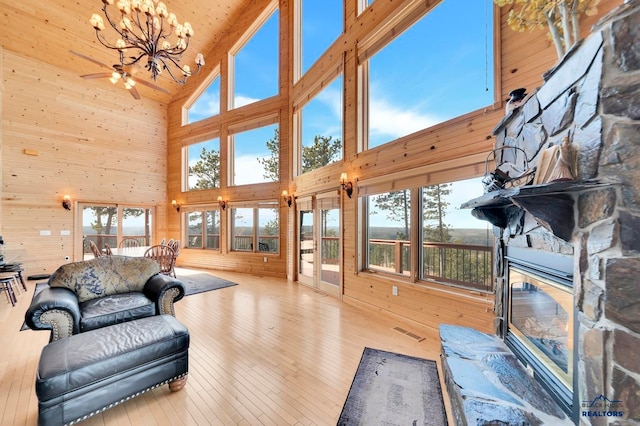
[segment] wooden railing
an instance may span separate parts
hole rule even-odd
[[[279,250],[279,237],[270,235],[258,235],[258,249],[255,251],[262,252],[266,252],[277,253]],[[234,238],[233,250],[240,251],[253,251],[253,236],[235,235]]]
[[[488,246],[431,242],[425,242],[422,247],[421,278],[452,284],[463,287],[488,292],[493,292],[493,248]],[[409,276],[411,265],[411,248],[410,241],[404,240],[393,240],[371,239],[369,243],[369,266],[373,269],[379,269]]]
[[[83,253],[92,253],[89,245],[89,241],[93,241],[101,250],[104,248],[104,244],[107,243],[112,248],[118,247],[118,241],[116,235],[94,234],[85,235],[83,242]],[[147,246],[151,245],[150,236],[140,235],[125,235],[122,239],[133,239],[137,240],[140,246]]]

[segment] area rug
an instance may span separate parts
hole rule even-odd
[[[447,421],[436,362],[429,360],[369,348],[365,348],[338,422],[337,426],[356,425],[430,425],[447,426]]]
[[[222,279],[206,273],[194,273],[196,274],[182,275],[178,274],[177,279],[181,281],[185,287],[185,296],[187,296],[200,293],[224,288],[237,285],[236,283]]]

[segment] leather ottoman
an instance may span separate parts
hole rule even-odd
[[[188,357],[189,333],[185,326],[171,315],[158,315],[89,331],[49,343],[42,351],[35,384],[39,410],[38,425],[73,424],[156,387],[169,383],[170,390],[179,391],[185,384],[188,372]]]

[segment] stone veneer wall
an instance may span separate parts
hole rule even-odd
[[[525,104],[508,114],[495,130],[496,146],[517,146],[526,150],[531,166],[537,163],[541,150],[569,138],[577,152],[576,180],[596,179],[604,183],[611,183],[586,192],[572,194],[576,207],[576,224],[571,241],[564,241],[556,237],[527,213],[502,230],[499,236],[498,252],[505,246],[516,246],[574,255],[574,298],[578,313],[579,340],[574,347],[578,352],[578,401],[589,402],[601,394],[611,400],[620,400],[623,417],[602,417],[580,416],[580,423],[587,425],[640,425],[640,1],[628,1],[601,20],[587,39],[546,75],[544,85],[529,96]],[[503,289],[506,284],[501,256],[497,256],[496,271],[503,271],[497,276],[496,311],[499,323],[504,317]],[[506,150],[497,163],[515,160],[507,157],[515,150]],[[500,324],[496,324],[497,335],[501,333]]]

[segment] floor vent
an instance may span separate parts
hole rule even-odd
[[[396,326],[392,329],[406,335],[414,339],[419,342],[421,342],[426,339],[425,338],[415,334]]]

